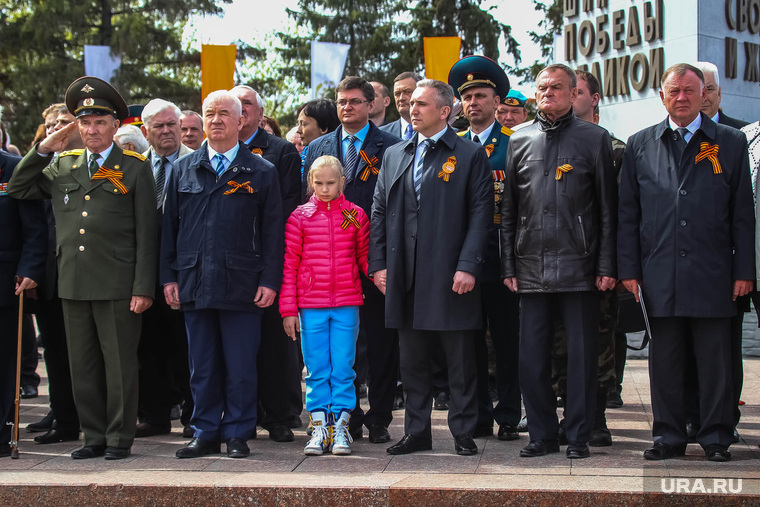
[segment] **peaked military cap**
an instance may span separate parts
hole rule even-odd
[[[128,117],[122,121],[122,125],[132,125],[139,126],[143,125],[142,117],[142,113],[145,106],[141,105],[134,104],[128,106]]]
[[[129,116],[127,104],[118,92],[108,83],[98,78],[90,76],[84,76],[74,81],[66,91],[65,102],[68,109],[78,118],[87,114],[106,115],[111,115],[122,121]]]
[[[528,99],[524,94],[519,91],[513,89],[509,91],[506,97],[502,98],[502,103],[506,105],[524,107]]]
[[[471,87],[491,87],[496,91],[497,95],[503,99],[508,93],[510,89],[509,79],[503,69],[494,61],[484,56],[476,55],[472,55],[463,58],[454,64],[450,70],[448,77],[448,82],[454,89],[456,97],[461,99],[461,93],[465,90]]]

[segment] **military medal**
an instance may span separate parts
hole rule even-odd
[[[7,188],[7,183],[1,183],[0,186],[0,196],[4,196],[8,195]]]
[[[69,201],[69,197],[68,193],[66,193],[63,199],[64,204],[67,205]]]
[[[505,175],[503,170],[494,170],[492,172],[494,183],[494,224],[500,224],[501,219],[500,206],[502,200],[502,196],[505,186],[504,181]]]
[[[455,156],[453,156],[448,158],[447,162],[443,164],[442,169],[438,174],[438,178],[443,178],[444,182],[448,182],[451,174],[455,171],[455,166],[457,161]]]
[[[700,151],[695,158],[695,164],[707,158],[712,164],[714,174],[722,174],[722,169],[719,162],[717,157],[719,149],[718,144],[712,145],[706,142],[702,142],[700,145]]]
[[[561,180],[563,173],[567,173],[572,170],[573,167],[569,164],[565,164],[558,167],[557,168],[555,176],[555,180]]]

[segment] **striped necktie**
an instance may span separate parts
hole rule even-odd
[[[404,140],[408,140],[412,138],[413,134],[413,129],[411,124],[407,124],[407,126],[404,132],[403,137]]]
[[[346,178],[346,184],[353,180],[356,165],[358,156],[355,146],[356,136],[350,135],[347,138],[349,142],[348,146],[344,155],[344,166]]]
[[[219,176],[224,172],[225,168],[226,157],[222,154],[218,153],[214,156],[215,166],[215,170],[218,176]]]
[[[165,182],[165,166],[168,161],[165,157],[160,157],[158,163],[155,179],[156,189],[157,204],[157,208],[160,208],[163,201],[163,194]]]
[[[415,165],[414,174],[414,188],[416,197],[419,204],[420,196],[421,184],[423,172],[424,160],[426,154],[432,143],[431,139],[425,139],[422,143],[422,148],[419,154],[417,161]]]

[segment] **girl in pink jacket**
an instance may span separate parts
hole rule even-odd
[[[311,198],[292,213],[286,224],[284,272],[279,305],[286,333],[295,340],[300,328],[304,361],[307,368],[306,385],[306,408],[311,414],[313,433],[304,450],[305,455],[320,455],[327,451],[337,454],[350,454],[352,439],[348,431],[349,415],[356,405],[353,364],[359,327],[359,306],[364,304],[359,271],[366,275],[369,227],[368,218],[361,208],[346,200],[342,193],[344,183],[343,168],[337,157],[321,156],[314,161],[307,177]]]

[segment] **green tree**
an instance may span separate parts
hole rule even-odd
[[[221,5],[231,0],[0,0],[0,103],[5,107],[4,122],[21,148],[27,146],[41,120],[40,113],[48,104],[62,100],[68,84],[84,73],[84,44],[110,45],[113,53],[121,55],[122,65],[112,81],[129,103],[144,103],[155,96],[173,101],[183,108],[200,109],[199,75],[200,52],[183,46],[182,35],[186,20],[193,14],[219,14]]]
[[[518,63],[520,56],[518,45],[511,35],[511,27],[495,20],[489,11],[482,8],[483,0],[418,0],[412,3],[398,0],[300,0],[298,10],[287,11],[299,27],[304,27],[305,32],[297,35],[279,34],[284,46],[282,51],[285,59],[303,63],[290,66],[289,73],[306,84],[310,81],[309,58],[309,40],[351,44],[344,75],[356,75],[390,84],[395,76],[404,71],[422,72],[424,68],[423,37],[444,36],[462,36],[462,55],[481,54],[499,60],[499,38],[504,37],[508,51]]]
[[[547,66],[552,59],[553,44],[555,35],[561,34],[563,23],[563,11],[562,0],[533,0],[535,10],[542,12],[544,16],[538,25],[539,30],[529,32],[531,39],[541,47],[542,60],[537,60],[525,67],[515,69],[515,73],[519,76],[523,78],[523,82],[528,81],[534,81],[541,69]]]

